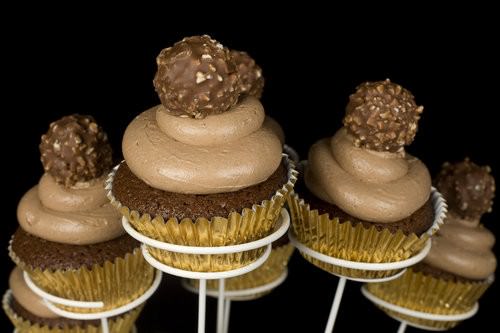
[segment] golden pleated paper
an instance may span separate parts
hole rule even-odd
[[[410,268],[402,277],[388,282],[374,283],[367,284],[368,291],[380,298],[390,303],[413,310],[435,314],[443,314],[448,315],[465,313],[470,310],[492,283],[494,278],[492,278],[477,282],[453,282],[416,272]],[[448,329],[455,326],[460,322],[454,321],[442,321],[426,320],[404,315],[382,308],[385,311],[391,316],[403,319],[424,326],[443,329]]]
[[[113,262],[108,261],[101,265],[95,265],[90,269],[83,267],[79,269],[57,270],[42,270],[38,268],[33,268],[20,260],[9,247],[10,256],[19,267],[27,272],[34,283],[43,290],[53,295],[68,299],[80,301],[104,301],[104,307],[97,309],[74,308],[63,306],[59,307],[72,312],[99,312],[119,307],[128,303],[139,297],[151,286],[154,275],[154,269],[145,261],[139,248],[135,249],[133,253],[128,254],[123,258],[118,258]]]
[[[258,287],[272,282],[279,278],[282,275],[286,268],[291,255],[294,249],[293,245],[289,244],[274,248],[273,248],[269,257],[264,264],[255,270],[240,276],[225,279],[225,290],[229,291],[249,289]],[[207,288],[213,290],[218,290],[218,280],[207,280]],[[268,293],[269,291],[266,292],[243,297],[246,300],[256,299]],[[189,280],[190,284],[198,289],[198,280]]]
[[[141,215],[137,212],[121,204],[112,193],[112,182],[117,168],[114,168],[106,181],[109,199],[129,221],[136,230],[146,236],[163,242],[181,245],[196,246],[225,246],[246,243],[265,237],[273,231],[287,196],[292,190],[297,178],[297,172],[294,168],[294,164],[283,154],[288,171],[288,182],[275,193],[271,199],[242,210],[242,212],[231,212],[228,217],[199,218],[194,221],[190,219],[184,219],[179,222],[175,217],[166,221],[160,216],[152,217],[148,214]],[[264,253],[265,248],[230,254],[210,255],[197,255],[177,253],[159,249],[148,247],[151,255],[164,264],[186,270],[205,272],[225,271],[245,266],[259,258]]]
[[[100,327],[89,325],[85,327],[75,326],[53,327],[53,328],[43,325],[32,323],[28,320],[23,318],[15,313],[10,306],[10,293],[5,293],[2,304],[4,310],[16,329],[18,333],[100,333],[101,331]],[[108,321],[110,333],[130,333],[135,322],[141,311],[144,306],[140,306],[126,313]]]
[[[426,231],[420,237],[415,234],[405,235],[401,230],[393,234],[386,229],[379,231],[374,226],[366,229],[361,223],[354,226],[349,222],[340,223],[337,217],[329,218],[328,214],[319,215],[318,210],[311,210],[309,205],[294,192],[288,197],[288,205],[290,209],[293,231],[299,242],[316,251],[335,258],[359,262],[376,263],[396,262],[407,259],[422,250],[430,236]],[[381,271],[372,271],[347,268],[337,266],[323,262],[301,253],[305,259],[322,269],[334,274],[338,274],[349,277],[371,279],[392,276],[401,270]],[[437,231],[444,218],[446,209],[441,207],[438,211],[437,200],[434,196],[433,201],[436,215],[435,222],[431,228],[432,234]]]

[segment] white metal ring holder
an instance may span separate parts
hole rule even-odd
[[[43,299],[46,306],[54,313],[62,317],[79,320],[95,320],[97,319],[101,321],[101,333],[109,333],[108,318],[120,315],[129,311],[139,306],[152,296],[158,287],[162,279],[162,275],[160,271],[156,271],[155,277],[150,287],[140,296],[131,302],[117,308],[101,312],[87,313],[77,313],[64,310],[56,306],[55,304],[78,308],[95,309],[103,308],[104,303],[99,301],[95,302],[76,301],[59,297],[46,292],[34,283],[26,272],[23,273],[24,279],[29,288],[36,294]]]
[[[397,313],[403,315],[410,316],[419,319],[438,321],[461,321],[470,318],[476,314],[479,308],[477,301],[470,310],[463,313],[447,315],[448,314],[435,314],[414,310],[387,302],[380,298],[369,292],[366,286],[362,286],[361,291],[364,296],[369,300],[380,307]],[[397,332],[401,333],[405,332],[407,326],[411,326],[417,328],[432,331],[441,331],[446,329],[435,328],[410,322],[396,316],[389,314],[387,315],[400,322],[400,324]]]
[[[127,233],[142,243],[142,253],[147,262],[159,270],[166,273],[180,277],[199,280],[198,317],[198,333],[205,333],[206,303],[206,294],[207,296],[206,283],[207,279],[219,279],[217,315],[217,332],[220,333],[224,331],[225,303],[225,279],[245,274],[259,267],[268,259],[272,248],[271,243],[278,239],[287,232],[290,225],[290,218],[288,212],[282,208],[280,217],[278,220],[278,226],[273,233],[261,239],[246,243],[236,245],[212,247],[208,247],[186,246],[162,242],[148,237],[136,231],[125,217],[122,218],[122,224]],[[217,272],[199,272],[179,269],[162,263],[153,257],[148,251],[147,246],[149,246],[163,250],[186,254],[196,254],[205,255],[237,253],[266,247],[265,251],[263,255],[253,262],[245,266],[233,270]]]
[[[389,281],[398,278],[405,272],[407,268],[421,261],[429,253],[431,246],[431,240],[429,239],[422,250],[415,255],[405,260],[395,262],[383,263],[376,263],[358,262],[332,257],[316,251],[299,242],[294,235],[292,230],[289,230],[289,237],[292,244],[301,252],[322,262],[340,267],[353,269],[373,271],[388,271],[401,269],[402,270],[394,275],[383,278],[364,279],[348,277],[333,273],[339,277],[339,280],[327,323],[324,333],[331,333],[333,329],[339,308],[346,282],[348,280],[360,282],[380,282]],[[431,194],[435,216],[433,224],[426,233],[431,234],[442,224],[447,211],[447,206],[441,194],[432,186]]]

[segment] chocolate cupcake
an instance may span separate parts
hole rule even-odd
[[[480,223],[481,215],[491,211],[495,188],[495,182],[488,167],[480,167],[467,159],[462,162],[454,164],[446,163],[434,183],[449,203],[449,211],[444,224],[433,238],[431,250],[423,261],[410,269],[400,278],[390,282],[368,285],[368,290],[380,298],[391,303],[415,310],[437,314],[460,314],[470,310],[494,280],[494,272],[498,263],[492,250],[495,240],[494,235]],[[436,321],[419,319],[407,316],[404,319],[418,324],[439,329],[447,329],[457,325],[458,321]]]
[[[423,109],[415,103],[413,95],[399,85],[386,80],[361,84],[350,98],[344,119],[344,125],[333,137],[320,140],[311,147],[305,169],[305,178],[289,201],[294,232],[298,240],[314,250],[336,258],[359,262],[380,263],[400,261],[410,257],[422,249],[430,235],[436,230],[443,216],[437,216],[431,192],[431,180],[426,166],[417,158],[407,153],[404,147],[412,142],[417,130],[417,124]],[[312,263],[332,273],[357,278],[380,278],[394,274],[398,271],[363,271],[330,265],[305,255]]]
[[[52,123],[47,134],[43,135],[40,147],[42,161],[45,171],[38,184],[28,191],[19,202],[17,215],[20,226],[12,238],[9,249],[11,257],[17,265],[27,272],[35,284],[50,294],[68,299],[82,301],[104,301],[104,307],[99,309],[69,309],[82,312],[101,311],[121,306],[140,296],[151,286],[153,275],[153,268],[148,265],[142,256],[139,243],[124,233],[121,225],[120,216],[109,202],[104,187],[104,180],[112,165],[111,149],[105,133],[90,116],[70,115]]]
[[[206,35],[186,38],[161,52],[157,59],[158,69],[153,83],[162,103],[140,114],[129,125],[123,137],[122,148],[125,159],[108,178],[109,197],[137,231],[149,237],[168,243],[193,246],[223,246],[249,242],[266,236],[273,231],[286,195],[292,188],[297,176],[291,163],[282,153],[282,143],[275,123],[265,115],[263,106],[254,95],[258,95],[263,81],[257,75],[256,65],[250,61],[235,58],[229,50]],[[253,261],[263,253],[263,248],[246,252],[226,255],[190,255],[149,248],[150,253],[161,262],[178,268],[196,271],[220,271],[240,267]]]
[[[41,298],[31,291],[24,281],[22,270],[17,266],[11,273],[9,280],[9,284],[10,290],[3,296],[3,307],[5,312],[16,329],[20,332],[55,333],[96,333],[101,332],[101,324],[99,320],[78,320],[61,317],[51,311],[45,304]],[[109,331],[112,333],[130,333],[134,323],[142,309],[142,306],[116,317],[108,318]]]

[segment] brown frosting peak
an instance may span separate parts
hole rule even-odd
[[[55,179],[57,183],[62,184],[68,187],[72,186],[79,182],[85,182],[100,177],[112,167],[112,151],[106,134],[101,127],[97,124],[92,116],[87,116],[75,114],[74,115],[66,116],[50,124],[48,132],[42,136],[40,145],[41,159],[45,171],[51,175]]]
[[[436,179],[436,186],[445,197],[451,210],[462,218],[477,219],[486,212],[490,212],[492,207],[495,190],[495,181],[493,177],[490,173],[491,169],[487,166],[480,167],[467,158],[462,162],[453,164],[447,163],[444,164],[440,173]]]
[[[387,78],[385,81],[369,82],[363,83],[357,87],[357,91],[351,95],[346,110],[346,114],[343,121],[344,125],[355,139],[354,143],[356,147],[362,147],[373,150],[394,152],[403,151],[405,145],[409,145],[413,140],[417,131],[417,123],[423,110],[423,106],[417,106],[413,96],[409,91],[397,84],[393,83]]]
[[[262,70],[255,62],[253,58],[249,56],[246,52],[241,51],[231,50],[231,56],[237,67],[237,70],[239,74],[241,83],[240,88],[241,94],[253,96],[260,99],[263,90],[264,84],[264,78],[262,75]]]
[[[185,115],[195,118],[203,118],[210,114],[216,114],[224,112],[236,104],[240,93],[239,89],[240,81],[236,66],[231,57],[229,50],[206,35],[185,38],[171,47],[162,50],[157,58],[158,69],[153,82],[162,103],[168,112],[178,115]]]

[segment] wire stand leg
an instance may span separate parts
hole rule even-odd
[[[224,321],[224,314],[225,310],[224,308],[224,304],[225,296],[224,298],[225,286],[225,279],[224,278],[220,279],[219,278],[218,291],[217,314],[217,333],[223,333],[224,325],[223,327]]]
[[[225,302],[224,321],[224,333],[228,333],[229,323],[230,313],[231,305],[231,301],[230,299],[226,299]]]
[[[337,287],[332,306],[328,320],[327,325],[325,329],[325,333],[331,333],[333,330],[339,308],[346,282],[346,278],[342,277],[340,277]]]
[[[200,279],[199,284],[199,292],[198,323],[198,333],[205,333],[205,328],[206,306],[206,279]]]

